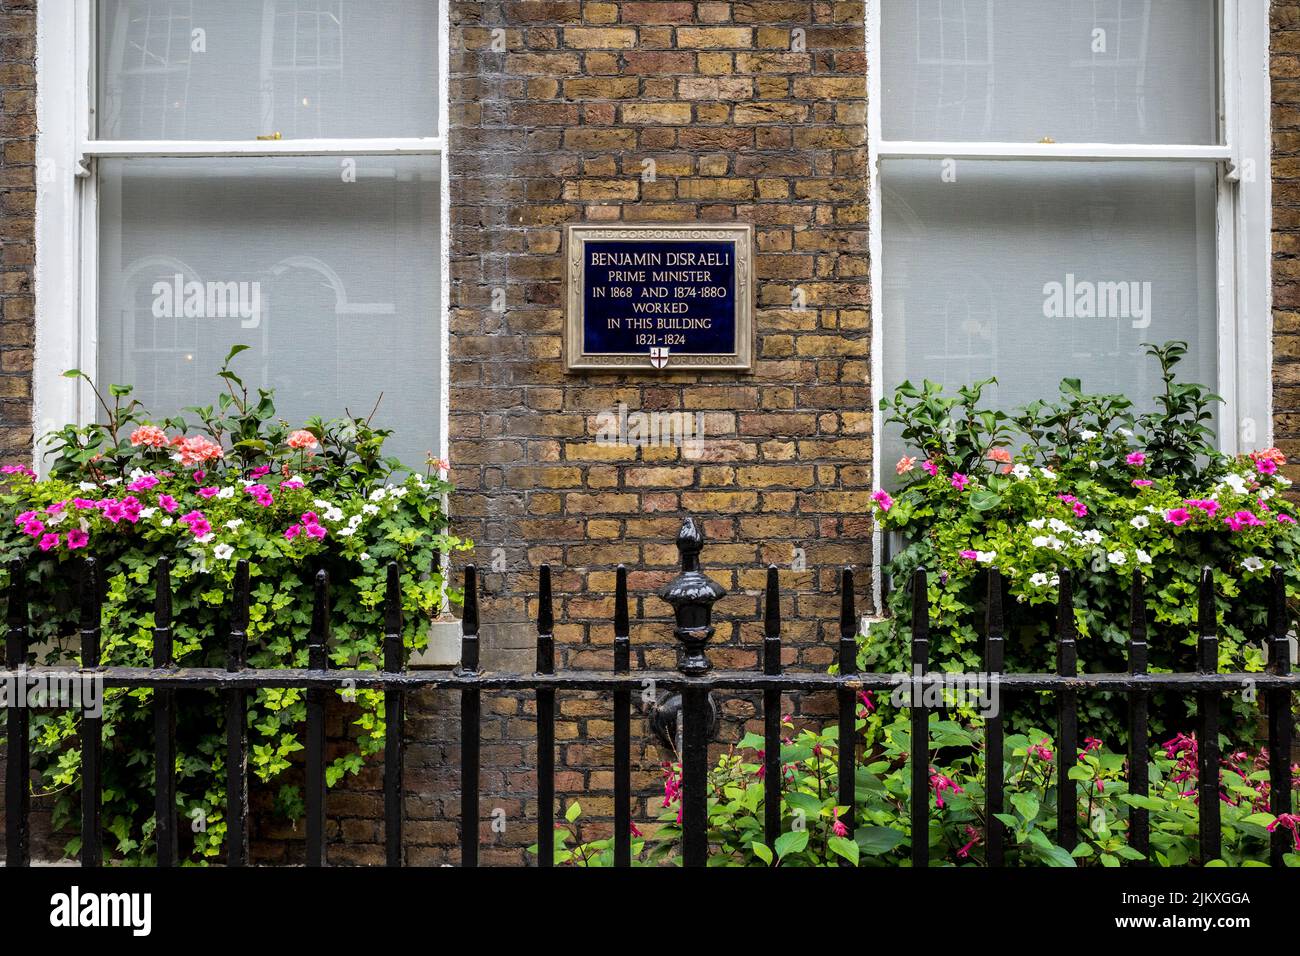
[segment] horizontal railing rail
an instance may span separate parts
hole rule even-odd
[[[555,671],[551,568],[539,569],[536,673],[495,673],[479,668],[478,571],[466,567],[460,666],[453,671],[408,671],[402,639],[401,568],[394,562],[386,567],[381,670],[330,669],[329,575],[321,570],[314,577],[307,669],[252,669],[246,666],[250,592],[248,562],[236,565],[224,669],[176,667],[172,659],[172,587],[169,561],[160,558],[154,573],[155,613],[152,668],[101,665],[101,585],[96,558],[83,560],[79,607],[82,667],[27,666],[31,635],[25,576],[20,566],[10,577],[4,675],[91,675],[105,687],[154,688],[156,840],[160,867],[178,863],[175,774],[177,693],[210,688],[223,694],[226,732],[227,865],[248,864],[248,693],[261,688],[298,688],[307,692],[305,740],[306,863],[326,865],[325,707],[332,691],[383,690],[387,728],[383,779],[386,865],[403,865],[404,725],[407,695],[415,689],[439,689],[461,694],[461,865],[478,863],[482,692],[533,692],[537,702],[538,864],[550,867],[554,856],[556,694],[565,691],[609,693],[614,704],[614,865],[631,864],[631,694],[651,684],[662,694],[658,710],[673,715],[682,769],[682,860],[688,866],[704,866],[708,853],[708,756],[713,690],[761,692],[764,703],[764,839],[771,846],[781,834],[781,696],[787,692],[833,691],[837,697],[839,794],[850,839],[854,828],[857,692],[903,688],[914,740],[926,742],[910,752],[911,865],[929,865],[929,715],[934,707],[920,690],[936,681],[971,675],[930,672],[928,578],[923,570],[913,575],[912,674],[858,672],[853,572],[841,573],[837,673],[787,673],[782,666],[780,582],[777,567],[768,567],[760,671],[713,670],[707,659],[714,604],[725,592],[698,567],[703,538],[689,517],[677,539],[683,572],[658,594],[674,611],[679,669],[632,671],[626,568],[616,571],[612,671]],[[1279,570],[1270,582],[1266,672],[1219,673],[1213,575],[1207,568],[1200,579],[1196,671],[1150,674],[1141,577],[1131,587],[1127,672],[1079,673],[1070,573],[1061,571],[1056,622],[1056,673],[1005,673],[1001,576],[989,571],[983,678],[1000,692],[1052,691],[1058,707],[1057,752],[1072,755],[1078,747],[1079,695],[1114,692],[1128,697],[1128,777],[1132,794],[1146,796],[1149,764],[1148,709],[1153,690],[1189,695],[1197,700],[1199,837],[1203,863],[1221,856],[1218,717],[1222,695],[1248,686],[1262,693],[1268,712],[1270,811],[1276,816],[1291,813],[1292,700],[1300,679],[1293,671],[1284,581]],[[28,708],[12,700],[6,714],[6,864],[19,867],[30,863],[30,725]],[[82,866],[99,866],[103,855],[101,810],[104,749],[102,717],[82,716]],[[1004,862],[1004,715],[997,708],[985,720],[986,863],[996,867]],[[1057,842],[1070,851],[1078,842],[1078,795],[1069,760],[1058,760]],[[1129,844],[1145,858],[1150,853],[1149,811],[1130,809]],[[1290,839],[1280,826],[1271,836],[1270,862],[1281,866]]]

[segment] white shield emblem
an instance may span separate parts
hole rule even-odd
[[[649,353],[652,366],[657,369],[664,369],[668,363],[669,357],[669,347],[651,347]]]

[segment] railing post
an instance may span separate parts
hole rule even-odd
[[[388,686],[384,692],[385,722],[385,767],[384,774],[386,866],[401,867],[403,852],[403,816],[405,691],[399,686]],[[385,608],[384,668],[389,674],[405,672],[406,663],[403,641],[403,623],[400,572],[397,562],[389,562],[387,569]]]
[[[321,867],[326,866],[326,804],[325,715],[327,698],[330,692],[326,687],[310,687],[307,691],[307,724],[305,788],[306,822],[306,866]],[[308,646],[308,669],[321,672],[328,668],[327,650],[330,637],[329,591],[328,572],[321,568],[314,577],[313,617]]]
[[[249,854],[247,762],[248,741],[247,718],[247,690],[235,687],[226,693],[227,768],[226,794],[227,828],[227,866],[240,867],[247,865]],[[237,563],[233,585],[234,607],[227,636],[226,671],[237,674],[246,667],[250,598],[249,561],[242,559]]]
[[[699,570],[699,557],[704,541],[703,535],[689,515],[684,519],[676,540],[682,563],[682,572],[658,593],[673,609],[675,618],[674,636],[678,642],[678,669],[688,678],[705,674],[711,667],[706,655],[707,645],[715,630],[711,623],[712,607],[727,591]],[[689,867],[703,867],[707,864],[708,843],[707,786],[710,703],[707,685],[688,683],[681,694],[683,863]]]
[[[1073,852],[1078,842],[1077,786],[1069,772],[1077,762],[1078,733],[1077,726],[1077,690],[1072,687],[1064,687],[1057,692],[1058,699],[1057,808],[1057,843],[1068,852]],[[1063,568],[1059,573],[1057,624],[1057,674],[1061,677],[1073,678],[1077,676],[1076,628],[1071,573]]]
[[[847,830],[847,839],[852,840],[855,827],[856,765],[856,693],[851,687],[842,687],[838,693],[839,716],[838,739],[838,804],[847,808],[841,821]],[[841,603],[838,650],[838,667],[841,678],[857,673],[857,647],[855,639],[857,632],[853,570],[847,567],[842,570],[840,581]]]
[[[1203,865],[1221,856],[1221,821],[1219,774],[1220,769],[1219,722],[1220,693],[1212,687],[1198,693],[1198,707],[1200,723],[1200,739],[1197,750],[1198,756],[1199,795],[1198,799],[1200,847]],[[1218,668],[1217,618],[1213,572],[1207,567],[1202,569],[1198,607],[1198,671],[1202,674],[1215,674]]]
[[[476,687],[465,687],[461,692],[462,747],[461,752],[461,865],[466,868],[478,866],[481,705],[481,691]],[[479,614],[477,572],[474,564],[465,567],[461,658],[460,673],[470,675],[477,674],[479,669]]]
[[[764,728],[765,732],[764,757],[764,839],[769,848],[775,852],[776,839],[781,835],[782,765],[780,757],[781,739],[781,689],[774,687],[764,690]],[[776,565],[769,565],[767,572],[764,627],[763,674],[775,676],[781,674],[781,627],[779,575]]]
[[[621,688],[613,692],[614,722],[614,857],[615,867],[629,867],[631,863],[631,751],[630,747],[631,689]],[[630,622],[629,618],[626,567],[620,563],[616,571],[615,612],[614,617],[614,671],[618,674],[627,674],[630,670]]]
[[[1145,687],[1135,686],[1129,692],[1129,749],[1128,784],[1130,795],[1146,797],[1149,791],[1149,730],[1148,725],[1149,693]],[[1130,600],[1129,672],[1134,676],[1145,674],[1148,668],[1148,650],[1145,606],[1142,575],[1134,572]],[[1132,849],[1142,854],[1145,859],[1133,862],[1134,866],[1147,867],[1150,848],[1149,810],[1134,806],[1129,809],[1130,830],[1129,843]]]
[[[101,813],[102,789],[102,733],[103,719],[101,715],[83,714],[81,725],[82,767],[82,829],[81,866],[91,868],[101,867],[103,859]],[[81,565],[79,607],[79,628],[81,640],[81,668],[85,671],[99,668],[102,609],[97,560],[92,556],[85,559]]]
[[[554,737],[555,715],[555,690],[550,687],[538,687],[536,691],[538,749],[538,866],[548,868],[554,865],[555,787],[555,746]],[[547,675],[554,674],[554,626],[551,567],[544,564],[539,571],[539,593],[537,619],[537,644],[536,673]]]
[[[1290,761],[1294,739],[1291,690],[1283,687],[1269,693],[1267,697],[1269,716],[1269,756],[1270,810],[1275,817],[1293,813],[1292,806]],[[1292,666],[1284,571],[1275,567],[1270,583],[1269,644],[1269,672],[1281,676],[1290,675]],[[1292,836],[1279,825],[1271,835],[1270,862],[1275,867],[1285,866],[1284,856],[1293,848]]]
[[[986,822],[986,860],[989,867],[1001,867],[1004,862],[1004,827],[996,815],[1004,811],[1004,744],[1003,701],[1000,687],[988,704],[994,709],[985,716],[985,746],[986,776],[985,789],[987,797]],[[991,688],[996,686],[1004,666],[1004,629],[1001,575],[996,569],[988,571],[985,664]]]
[[[912,669],[910,703],[911,767],[910,806],[911,826],[911,855],[913,868],[929,866],[929,753],[928,710],[924,704],[924,688],[921,679],[928,669],[929,649],[929,625],[928,578],[925,570],[917,569],[912,577],[913,599],[911,646],[911,659]]]
[[[155,836],[157,851],[157,866],[173,867],[177,861],[178,844],[175,783],[176,742],[175,737],[175,688],[159,685],[154,691],[155,757]],[[155,669],[167,669],[173,666],[172,604],[170,560],[161,556],[156,564],[153,663]]]
[[[16,699],[9,702],[6,724],[6,867],[25,867],[29,865],[30,755],[29,728],[30,715],[24,700]],[[6,666],[11,670],[25,669],[29,643],[26,563],[21,561],[11,565],[7,615],[6,652]]]

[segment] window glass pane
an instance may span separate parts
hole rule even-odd
[[[338,159],[310,158],[239,160],[110,160],[100,166],[100,286],[99,381],[136,385],[136,396],[158,416],[216,400],[218,367],[233,344],[253,347],[236,359],[236,369],[251,386],[274,386],[279,415],[296,426],[310,416],[368,415],[383,393],[375,424],[397,430],[388,448],[417,468],[429,450],[439,449],[440,367],[439,168],[433,157],[357,158],[354,176]]]
[[[882,0],[881,23],[883,137],[889,140],[1038,142],[1047,136],[1057,142],[1216,144],[1216,0]]]
[[[883,384],[887,394],[904,379],[940,381],[951,394],[959,386],[996,375],[1000,384],[988,394],[989,404],[1012,410],[1035,399],[1056,399],[1062,378],[1080,378],[1086,392],[1124,394],[1146,407],[1161,388],[1157,363],[1145,356],[1142,343],[1184,339],[1192,348],[1179,369],[1182,379],[1217,387],[1216,259],[1216,175],[1212,164],[1170,163],[961,162],[954,182],[943,182],[951,167],[933,160],[898,160],[882,163],[883,217]],[[903,452],[894,425],[884,431],[884,475]]]
[[[438,4],[421,0],[98,0],[98,136],[107,139],[213,139],[246,140],[279,132],[285,138],[406,137],[436,135],[438,115]]]

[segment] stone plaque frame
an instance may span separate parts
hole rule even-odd
[[[717,371],[752,372],[754,348],[753,312],[754,308],[753,225],[734,223],[701,225],[628,224],[608,225],[572,224],[567,227],[565,248],[566,306],[564,343],[565,369],[569,373],[586,371],[667,373],[679,371]],[[723,353],[697,353],[669,351],[667,364],[661,367],[654,365],[649,353],[589,353],[584,351],[584,284],[585,243],[592,241],[623,240],[641,242],[725,241],[735,243],[735,341],[731,351]]]

